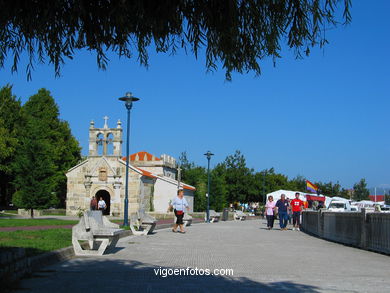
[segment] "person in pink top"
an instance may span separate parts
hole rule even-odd
[[[274,212],[276,203],[273,199],[273,196],[269,196],[268,199],[268,200],[265,206],[266,209],[265,212],[267,220],[267,226],[268,230],[271,230],[273,228],[274,220]]]

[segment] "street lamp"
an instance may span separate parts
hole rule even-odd
[[[207,157],[208,163],[208,172],[207,170],[208,175],[208,179],[207,196],[207,223],[211,222],[210,221],[209,216],[209,206],[210,188],[210,162],[211,156],[215,155],[209,151],[206,152],[208,153],[203,154]]]
[[[128,184],[129,162],[129,145],[130,123],[130,111],[134,102],[139,100],[139,98],[134,97],[131,92],[127,92],[125,96],[124,97],[120,97],[119,100],[125,102],[125,106],[127,110],[127,127],[126,132],[127,130],[126,139],[126,170],[125,187],[125,191],[124,210],[124,219],[123,226],[129,226],[128,218]]]

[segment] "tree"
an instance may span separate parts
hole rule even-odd
[[[257,201],[265,204],[266,200],[266,194],[270,192],[270,189],[268,188],[267,187],[266,175],[268,170],[263,170],[263,171],[255,173],[254,176],[254,183],[257,188],[259,195],[258,199]]]
[[[12,87],[8,85],[0,89],[0,206],[8,206],[11,200],[12,195],[15,191],[15,190],[11,183],[14,178],[14,174],[11,163],[14,161],[16,149],[18,148],[19,142],[19,135],[20,125],[23,121],[21,114],[21,103],[12,93]]]
[[[179,162],[181,169],[181,180],[184,182],[189,181],[186,183],[191,184],[189,183],[192,179],[190,175],[191,174],[187,174],[191,169],[195,168],[195,164],[194,162],[190,162],[187,156],[187,154],[185,151],[181,153],[179,157]]]
[[[211,171],[210,178],[211,176],[210,183],[210,208],[217,211],[221,211],[228,206],[227,198],[227,188],[225,176],[226,174],[226,166],[222,163],[218,163]]]
[[[9,162],[12,161],[16,148],[18,144],[18,139],[12,136],[7,128],[3,127],[4,124],[3,119],[0,118],[0,179],[0,206],[7,206],[10,201],[10,195],[12,195],[13,191],[12,185],[10,185],[12,178],[12,169],[10,166]]]
[[[25,195],[18,197],[20,198],[26,195],[27,190],[31,191],[23,185],[26,170],[23,165],[32,167],[31,163],[32,161],[43,169],[28,175],[31,176],[29,184],[35,186],[34,180],[42,180],[41,173],[48,177],[41,183],[48,188],[47,192],[57,197],[64,206],[66,195],[66,171],[80,160],[80,148],[77,141],[72,135],[68,123],[59,119],[59,110],[54,100],[46,89],[40,89],[36,95],[31,96],[27,102],[23,105],[22,110],[24,116],[27,122],[22,131],[23,144],[20,149],[16,154],[15,164],[16,170],[15,186]],[[40,204],[33,208],[41,208],[45,207],[42,201],[37,199]],[[29,153],[36,147],[37,154]],[[42,196],[45,199],[49,198],[44,193]],[[41,190],[42,186],[40,185],[35,187]],[[34,193],[37,198],[42,197],[38,194]],[[43,170],[45,164],[48,170]],[[30,205],[36,202],[29,202]],[[53,204],[52,200],[49,204]]]
[[[206,209],[207,197],[206,199],[207,187],[207,174],[206,169],[202,167],[197,166],[189,170],[187,170],[187,176],[185,180],[185,182],[189,184],[195,186],[196,190],[194,194],[194,211],[203,211]]]
[[[288,189],[288,177],[280,173],[275,173],[275,172],[274,168],[270,168],[272,169],[266,170],[266,193],[267,193],[282,189]]]
[[[266,169],[262,171],[255,174],[255,182],[260,183],[258,188],[260,194],[264,194],[264,196],[269,193],[282,189],[296,191],[306,192],[306,182],[304,176],[298,176],[290,180],[288,178],[286,175],[280,173],[276,173],[274,168],[269,168],[271,169]],[[264,197],[261,197],[261,202],[265,202]]]
[[[323,194],[329,196],[340,196],[341,194],[345,195],[346,191],[343,192],[343,191],[340,184],[338,182],[334,184],[333,182],[324,183],[322,182],[316,182],[315,184],[320,190],[322,195]]]
[[[41,129],[35,125],[36,120],[29,120],[26,125],[24,135],[20,141],[20,146],[17,151],[15,162],[13,164],[15,175],[14,184],[17,190],[14,194],[13,201],[18,207],[31,210],[31,217],[33,217],[33,209],[43,209],[58,204],[58,200],[55,194],[55,177],[56,167],[51,159],[52,153],[52,147],[48,138],[37,138]]]
[[[36,95],[31,96],[27,102],[23,105],[23,109],[29,119],[32,120],[37,131],[35,139],[42,140],[49,140],[51,147],[51,151],[48,155],[55,166],[55,173],[53,176],[55,187],[54,191],[60,200],[62,205],[64,205],[66,197],[66,171],[76,164],[81,159],[79,143],[73,136],[67,122],[59,119],[59,109],[49,91],[45,89],[40,89]]]
[[[390,195],[388,193],[384,192],[384,200],[386,205],[390,205]]]
[[[369,190],[367,189],[367,185],[365,180],[363,177],[358,183],[354,184],[353,188],[354,190],[353,195],[353,199],[357,201],[366,200],[370,199],[369,198]]]
[[[182,181],[195,187],[196,190],[194,194],[194,211],[199,212],[206,210],[206,206],[207,198],[206,200],[207,186],[207,173],[204,167],[197,166],[188,160],[186,152],[182,152],[179,158],[181,169],[182,167],[181,177]]]
[[[59,121],[56,139],[56,146],[55,151],[56,155],[54,158],[54,163],[56,167],[56,176],[55,174],[56,189],[55,191],[60,201],[61,206],[65,206],[66,195],[67,189],[67,179],[65,174],[69,169],[77,164],[81,159],[81,149],[79,143],[73,135],[72,136],[71,130],[67,121]]]
[[[340,196],[344,198],[351,198],[353,191],[353,189],[348,189],[342,188],[340,192]]]
[[[288,180],[288,190],[299,191],[303,192],[307,192],[307,187],[305,178],[302,176],[296,176],[296,177],[290,180]]]
[[[96,52],[98,68],[105,69],[109,61],[106,54],[110,50],[121,57],[132,58],[136,52],[140,64],[148,66],[148,52],[152,46],[157,52],[174,53],[180,48],[191,52],[196,58],[200,51],[205,52],[207,70],[215,70],[219,61],[226,72],[227,79],[231,79],[231,72],[236,71],[240,73],[252,71],[260,75],[259,61],[267,57],[280,58],[283,41],[290,48],[294,50],[297,57],[310,54],[310,48],[326,44],[325,31],[331,27],[336,27],[341,21],[348,24],[351,20],[350,10],[351,0],[288,0],[272,1],[228,0],[222,1],[200,0],[195,1],[187,0],[157,1],[153,0],[121,1],[102,0],[98,1],[64,0],[40,1],[29,2],[25,1],[10,0],[1,2],[2,12],[0,16],[0,66],[4,66],[6,57],[11,54],[13,61],[12,71],[16,71],[21,53],[26,52],[29,58],[27,67],[28,79],[36,62],[41,63],[48,62],[54,64],[56,75],[60,75],[60,68],[65,62],[66,58],[72,59],[76,50],[85,49]],[[339,13],[340,2],[343,3],[343,15]]]
[[[233,155],[227,156],[224,162],[226,167],[225,178],[227,186],[227,194],[226,192],[228,202],[232,203],[236,201],[242,202],[246,202],[251,193],[251,188],[250,184],[252,183],[251,177],[253,173],[252,169],[247,168],[245,158],[238,149]]]

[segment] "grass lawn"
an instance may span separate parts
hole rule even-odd
[[[202,218],[202,219],[206,216],[202,215],[199,215],[195,214],[197,215],[192,215],[193,218]]]
[[[9,214],[13,214],[17,215],[18,213],[18,211],[16,210],[4,210],[4,212]]]
[[[121,229],[128,230],[130,230],[130,227],[129,226],[125,227],[121,225],[123,225],[123,220],[112,220],[110,221],[116,224],[119,224]]]
[[[14,217],[17,215],[11,214],[6,214],[0,213],[0,218],[7,218]]]
[[[80,221],[70,220],[46,219],[1,219],[0,217],[0,227],[8,227],[29,226],[36,226],[57,225],[74,225],[78,223]]]
[[[26,231],[0,232],[0,249],[8,247],[22,247],[26,248],[26,255],[31,256],[73,245],[71,244],[71,236],[72,232],[71,229],[47,229],[49,230]]]
[[[42,213],[43,215],[48,216],[54,215],[65,216],[66,214],[66,210],[64,209],[45,209],[47,210],[43,210]]]
[[[57,212],[58,213],[54,213],[46,214],[48,213],[43,213],[44,216],[65,216],[66,214],[65,213]]]

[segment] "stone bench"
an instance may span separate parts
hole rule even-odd
[[[119,225],[111,222],[104,216],[103,216],[101,211],[86,211],[82,216],[78,224],[72,227],[72,242],[75,253],[75,255],[81,256],[96,255],[103,255],[108,246],[109,249],[114,248],[123,229],[119,229]],[[83,249],[81,246],[79,241],[88,241],[89,249]]]
[[[237,210],[234,213],[234,220],[237,221],[241,221],[245,220],[247,216],[243,211]]]
[[[214,210],[209,210],[209,215],[210,223],[217,222],[220,220],[220,213],[219,213]],[[205,214],[205,222],[207,222],[207,211]]]
[[[184,225],[184,227],[189,226],[192,224],[192,218],[193,220],[192,216],[187,213],[184,213],[183,221]],[[174,225],[176,222],[176,217],[174,214]]]
[[[157,222],[156,218],[147,214],[143,212],[139,212],[132,214],[130,218],[130,228],[134,236],[135,235],[146,235],[153,232]]]

